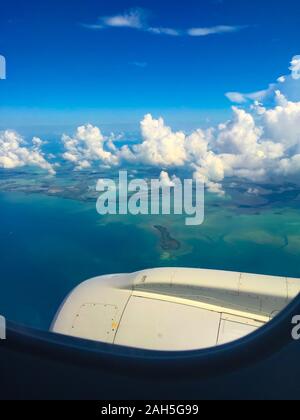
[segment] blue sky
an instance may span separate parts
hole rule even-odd
[[[22,126],[53,126],[76,125],[88,122],[110,125],[136,125],[147,111],[168,118],[173,124],[185,122],[187,126],[202,123],[207,119],[220,119],[227,114],[231,104],[225,96],[228,91],[249,92],[267,88],[268,84],[287,72],[288,63],[299,50],[300,28],[300,3],[296,0],[277,1],[263,0],[242,1],[234,0],[137,1],[61,0],[28,1],[12,0],[1,5],[0,26],[0,53],[7,59],[7,80],[0,82],[0,93],[1,127],[16,128]]]

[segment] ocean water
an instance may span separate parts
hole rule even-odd
[[[211,197],[206,199],[206,213],[204,225],[196,227],[186,227],[183,218],[178,216],[101,216],[97,214],[94,200],[85,201],[35,193],[26,194],[14,191],[0,193],[0,313],[9,319],[41,329],[48,329],[57,309],[67,294],[77,285],[88,278],[104,274],[131,272],[147,268],[173,266],[229,270],[294,277],[300,277],[300,214],[297,201],[287,206],[286,197],[275,204],[257,202],[251,206],[224,199],[219,201]],[[180,243],[180,249],[162,249],[160,235],[154,225],[165,226],[173,238]]]

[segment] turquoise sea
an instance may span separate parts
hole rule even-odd
[[[297,201],[288,206],[286,196],[274,206],[270,205],[270,197],[267,205],[257,202],[252,206],[225,199],[207,197],[205,223],[198,227],[186,227],[182,217],[174,216],[121,216],[102,217],[96,213],[94,200],[85,201],[45,195],[12,191],[0,193],[0,313],[10,319],[26,325],[47,329],[64,297],[79,283],[91,277],[103,274],[130,272],[152,267],[175,266],[207,268],[300,277],[300,214]],[[153,226],[158,224],[166,227],[172,237],[180,243],[180,250],[162,250],[159,233]]]

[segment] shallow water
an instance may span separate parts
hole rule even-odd
[[[91,277],[103,274],[130,272],[153,267],[173,266],[207,268],[229,270],[295,277],[300,277],[300,214],[296,207],[277,206],[273,210],[270,206],[258,212],[246,212],[238,206],[224,201],[216,205],[215,200],[207,200],[205,223],[201,226],[192,228],[185,226],[183,218],[176,216],[137,216],[116,216],[102,217],[97,214],[94,203],[47,196],[40,194],[11,193],[0,193],[0,262],[1,266],[0,287],[0,313],[17,322],[43,329],[48,328],[60,303],[73,287]],[[163,250],[160,245],[161,238],[154,225],[165,226],[173,238],[180,242],[180,250]]]

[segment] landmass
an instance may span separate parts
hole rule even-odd
[[[181,243],[172,237],[170,233],[166,227],[164,226],[158,225],[154,225],[154,228],[160,233],[161,237],[160,245],[163,250],[166,251],[175,251],[180,249],[181,247]]]

